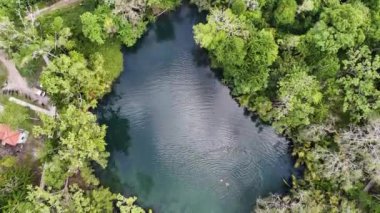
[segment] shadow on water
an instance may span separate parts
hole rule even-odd
[[[175,38],[175,33],[173,24],[170,20],[170,16],[168,14],[164,14],[159,17],[160,21],[155,23],[154,26],[154,31],[156,35],[156,41],[159,42],[170,40],[174,40]]]
[[[198,46],[194,46],[194,47],[191,51],[192,56],[193,60],[197,67],[208,67],[210,64],[209,56],[206,51]]]
[[[120,109],[115,111],[111,110],[107,110],[107,112],[102,112],[99,118],[99,123],[107,126],[106,140],[107,142],[107,151],[110,153],[121,152],[128,156],[128,152],[130,145],[130,136],[128,132],[129,130],[129,120],[118,116]],[[118,193],[125,193],[124,189],[127,188],[125,183],[122,180],[117,169],[115,158],[111,157],[108,159],[108,163],[106,169],[99,168],[99,166],[95,168],[95,172],[104,185],[110,187],[111,191]],[[108,114],[110,116],[103,116]]]
[[[152,177],[148,174],[146,174],[142,172],[137,172],[136,177],[136,178],[138,181],[138,185],[141,191],[143,196],[148,197],[154,185],[154,182]]]
[[[107,126],[106,138],[107,144],[107,151],[110,152],[117,151],[122,152],[126,155],[128,155],[128,149],[130,145],[130,140],[129,129],[130,127],[128,119],[121,115],[120,110],[121,112],[121,107],[114,109],[112,107],[113,103],[121,99],[121,95],[112,90],[111,93],[106,96],[99,104],[97,111],[98,118],[98,122]]]
[[[130,145],[130,136],[128,132],[129,132],[129,120],[120,116],[120,108],[116,109],[118,110],[110,110],[105,114],[109,114],[110,115],[105,118],[103,115],[102,118],[98,121],[102,124],[105,124],[108,128],[106,136],[106,141],[110,141],[107,144],[107,150],[110,152],[117,151],[122,152],[126,155],[128,155],[128,149]]]
[[[108,126],[107,127],[106,135],[105,139],[107,142],[106,150],[111,154],[117,152],[121,152],[126,155],[128,155],[128,151],[131,143],[130,142],[131,138],[129,134],[130,123],[129,120],[120,115],[120,107],[113,109],[114,103],[121,99],[121,94],[117,94],[117,92],[113,89],[110,93],[105,96],[99,103],[96,112],[98,119],[99,124]],[[111,156],[108,160],[108,163],[106,169],[103,169],[98,165],[94,167],[95,173],[102,183],[110,188],[110,190],[116,193],[121,193],[125,194],[126,183],[123,182],[118,172],[115,159]],[[114,85],[119,84],[119,79],[115,81]]]
[[[106,168],[107,169],[103,169],[98,166],[95,167],[95,173],[97,177],[101,180],[102,185],[109,187],[112,192],[125,194],[124,188],[125,189],[126,188],[126,184],[124,184],[116,168],[116,164],[115,159],[111,158],[108,160],[108,164]]]

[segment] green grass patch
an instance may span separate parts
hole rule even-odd
[[[35,113],[31,110],[25,107],[21,106],[9,101],[6,96],[1,96],[0,101],[3,107],[4,107],[4,111],[0,114],[0,123],[4,123],[10,125],[13,129],[17,129],[19,128],[24,129],[30,132],[31,132],[34,125],[33,118],[37,117]]]
[[[77,45],[78,51],[82,53],[87,56],[89,56],[97,52],[103,55],[104,61],[104,68],[109,74],[108,79],[106,80],[112,81],[118,77],[123,69],[123,55],[121,51],[121,47],[122,43],[119,41],[115,39],[116,40],[112,40],[108,39],[103,45],[97,45],[87,40],[89,42],[82,42]]]
[[[64,21],[64,25],[68,27],[72,30],[73,36],[75,38],[78,36],[82,36],[82,28],[81,24],[80,17],[84,12],[93,11],[95,10],[96,6],[96,2],[93,0],[85,0],[83,2],[65,7],[65,8],[55,10],[45,14],[39,17],[38,19],[42,24],[44,28],[51,23],[54,19],[56,17],[60,16]]]
[[[3,86],[5,83],[7,79],[7,72],[5,67],[0,61],[0,86]]]

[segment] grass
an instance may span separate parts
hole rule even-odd
[[[112,81],[118,77],[123,69],[123,55],[121,51],[121,47],[122,43],[118,40],[114,40],[114,41],[109,39],[102,45],[97,45],[91,42],[84,42],[80,43],[77,47],[79,51],[80,52],[87,56],[88,56],[97,52],[102,54],[104,59],[104,69],[109,73],[108,77],[110,77],[106,80]]]
[[[9,101],[6,96],[0,96],[0,102],[3,106],[4,107],[4,111],[0,114],[0,123],[4,123],[9,125],[14,129],[22,128],[30,132],[31,132],[34,125],[34,121],[35,120],[31,119],[37,117],[34,111],[31,110],[25,107],[21,106]]]
[[[93,0],[88,0],[84,1],[80,4],[76,4],[68,6],[64,8],[58,9],[45,14],[39,17],[38,19],[42,24],[45,29],[52,21],[53,21],[55,17],[61,17],[64,21],[64,25],[68,27],[72,30],[73,36],[73,37],[77,37],[82,35],[82,29],[80,18],[80,14],[81,16],[84,12],[88,12],[94,11],[96,6],[96,2]]]
[[[0,61],[0,86],[3,86],[7,79],[7,72],[5,67]]]
[[[52,12],[44,15],[39,18],[39,20],[42,24],[42,28],[47,28],[54,18],[60,16],[64,22],[64,26],[69,27],[73,33],[72,37],[76,44],[75,49],[79,52],[84,54],[88,59],[91,54],[98,52],[102,54],[105,62],[104,69],[109,72],[109,79],[106,79],[111,81],[117,78],[121,72],[123,68],[123,56],[121,51],[121,47],[122,43],[117,39],[109,39],[102,45],[98,45],[92,42],[88,39],[83,36],[82,31],[82,27],[80,17],[84,12],[90,11],[94,11],[97,3],[93,0],[87,0],[82,2],[82,4],[72,5]]]

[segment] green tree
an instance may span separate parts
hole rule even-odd
[[[25,199],[27,195],[28,189],[27,191],[27,186],[32,183],[33,174],[30,168],[30,165],[26,164],[22,165],[18,162],[16,158],[12,156],[7,156],[0,159],[0,210],[3,212],[13,212]]]
[[[42,189],[39,187],[29,187],[29,191],[26,205],[26,209],[19,209],[20,213],[25,210],[28,212],[96,212],[113,212],[113,207],[112,203],[115,197],[109,190],[102,187],[90,190],[84,190],[80,188],[76,184],[72,184],[68,190],[59,191],[47,190]]]
[[[366,119],[375,112],[380,109],[380,91],[377,85],[380,79],[380,76],[378,72],[380,68],[380,55],[372,56],[371,52],[367,46],[364,46],[359,49],[348,51],[348,59],[343,61],[344,66],[341,72],[341,76],[338,80],[338,82],[341,86],[341,93],[344,99],[343,107],[343,111],[348,113],[352,120],[358,122]]]
[[[106,36],[104,32],[103,33],[103,28],[99,17],[95,14],[93,14],[89,12],[84,12],[80,17],[82,25],[82,31],[85,36],[91,40],[89,41],[95,42],[98,44],[104,44],[104,41]]]
[[[277,24],[280,25],[285,25],[294,23],[297,10],[297,2],[294,0],[279,0],[277,4],[276,8],[274,12],[274,18]]]
[[[89,64],[82,54],[75,52],[70,52],[70,55],[62,55],[51,62],[42,73],[40,82],[51,98],[59,107],[63,107],[69,103],[84,107],[95,106],[96,102],[105,92],[109,90],[109,82],[106,77],[107,74],[103,67],[104,62],[101,56],[97,54],[93,57]]]
[[[103,168],[106,166],[108,154],[105,148],[106,144],[104,140],[106,127],[104,126],[99,126],[95,116],[89,112],[83,111],[71,105],[64,109],[55,120],[53,118],[41,115],[43,125],[35,127],[34,132],[36,136],[42,136],[46,137],[51,145],[49,149],[45,151],[45,161],[47,162],[46,167],[44,166],[46,181],[52,180],[48,184],[58,188],[63,185],[63,181],[72,175],[76,174],[80,171],[85,170],[81,175],[84,180],[90,184],[98,184],[97,180],[93,176],[90,167],[90,162],[96,162]]]
[[[311,122],[311,118],[315,112],[322,99],[322,94],[320,90],[319,82],[315,80],[314,76],[310,76],[304,71],[305,67],[294,67],[294,70],[279,82],[278,100],[275,104],[276,107],[275,112],[275,120],[273,124],[280,132],[288,128],[295,128],[304,125],[309,125]]]
[[[161,9],[162,10],[167,10],[172,9],[178,5],[179,5],[180,1],[178,0],[148,0],[148,5],[154,8],[156,7]]]
[[[241,14],[245,12],[247,8],[246,7],[245,1],[241,0],[236,0],[234,1],[233,2],[231,8],[234,13],[237,14]]]
[[[362,43],[365,39],[365,31],[369,25],[369,19],[368,8],[359,3],[355,5],[349,4],[344,4],[331,8],[326,8],[322,14],[320,20],[309,30],[304,38],[306,45],[302,51],[306,54],[313,54],[314,51],[335,54],[341,49],[346,49]]]

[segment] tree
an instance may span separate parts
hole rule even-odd
[[[294,23],[297,10],[297,4],[295,0],[279,0],[277,4],[276,10],[274,12],[274,18],[277,24],[280,25],[285,25]]]
[[[137,206],[134,204],[137,199],[136,197],[132,197],[126,198],[123,196],[119,194],[116,196],[117,200],[116,205],[119,209],[121,213],[145,213],[145,212],[142,208]],[[151,213],[151,211],[148,212]]]
[[[284,129],[291,128],[295,128],[304,125],[309,125],[311,122],[311,117],[315,113],[317,105],[321,103],[322,98],[322,94],[320,90],[319,82],[315,80],[314,76],[310,76],[304,71],[304,67],[295,67],[290,74],[289,74],[279,82],[278,101],[275,105],[276,106],[274,119],[275,119],[273,124],[281,133]]]
[[[95,106],[96,102],[105,92],[109,90],[109,84],[106,78],[107,73],[103,68],[103,58],[98,54],[92,57],[92,59],[89,64],[82,54],[75,52],[70,52],[69,55],[62,55],[51,62],[42,73],[40,81],[42,85],[52,99],[59,107],[63,107],[68,104],[73,104],[84,107]]]
[[[32,183],[33,175],[29,165],[22,165],[18,162],[16,158],[12,156],[5,156],[0,161],[0,210],[6,212],[12,212],[23,202],[26,197],[27,193],[27,186]]]
[[[119,17],[132,24],[136,24],[140,22],[145,18],[147,6],[148,5],[147,0],[134,0],[130,1],[118,0],[107,0],[108,5],[113,7],[113,13],[118,15]]]
[[[178,0],[148,0],[148,5],[151,7],[156,8],[160,8],[162,10],[167,10],[172,9],[178,5],[179,5],[180,1]]]
[[[52,56],[63,49],[72,49],[74,46],[74,42],[69,40],[71,36],[71,32],[69,28],[63,27],[61,18],[55,18],[50,30],[41,35],[35,23],[31,21],[24,21],[22,30],[18,29],[14,22],[9,20],[8,18],[0,17],[0,28],[2,29],[0,33],[0,48],[6,50],[8,54],[14,58],[18,66],[23,67],[32,60],[44,56]]]
[[[100,187],[92,189],[82,189],[76,184],[72,184],[68,190],[62,190],[56,191],[49,189],[45,190],[38,187],[33,187],[29,186],[27,200],[22,207],[17,209],[17,212],[61,212],[65,213],[74,212],[79,212],[81,213],[90,212],[98,213],[105,212],[138,213],[145,213],[145,210],[134,204],[136,197],[127,198],[119,194],[117,195],[113,194],[106,188]],[[116,201],[116,207],[112,204]]]
[[[246,55],[244,64],[240,70],[242,75],[235,78],[242,83],[236,85],[237,90],[241,86],[246,88],[249,90],[243,89],[237,93],[239,94],[253,94],[258,92],[266,87],[269,74],[269,68],[273,63],[276,59],[278,54],[278,47],[275,41],[274,35],[269,31],[263,30],[258,31],[253,31],[246,46],[248,47],[247,53]]]
[[[247,8],[246,7],[245,1],[241,0],[237,0],[233,2],[231,7],[232,11],[236,14],[241,14],[245,12]]]
[[[347,53],[348,59],[343,61],[344,66],[341,72],[341,77],[337,80],[341,87],[341,93],[343,96],[343,112],[347,112],[353,121],[361,121],[366,119],[377,110],[380,109],[380,91],[378,88],[377,84],[380,78],[378,71],[380,68],[380,55],[373,56],[367,46],[364,46],[356,50],[352,49]]]
[[[117,25],[119,29],[118,32],[118,37],[125,45],[129,47],[133,46],[136,42],[142,35],[145,31],[146,30],[147,22],[143,21],[133,24],[117,16],[116,21]]]
[[[365,39],[365,31],[369,25],[368,9],[360,3],[356,3],[355,5],[349,4],[340,4],[332,8],[326,8],[322,14],[320,19],[307,33],[304,38],[305,46],[301,48],[303,53],[313,55],[313,51],[319,51],[325,53],[336,54],[341,49],[345,49],[353,47],[358,44],[361,44]]]
[[[90,167],[89,168],[91,162],[96,162],[103,168],[106,166],[108,154],[105,149],[106,145],[104,140],[106,127],[98,125],[96,117],[89,112],[83,111],[71,105],[60,113],[59,117],[53,120],[53,118],[42,115],[41,118],[43,123],[42,127],[37,126],[34,130],[34,134],[37,136],[42,136],[46,137],[51,145],[49,149],[45,151],[45,162],[47,159],[47,166],[44,168],[47,182],[52,179],[49,184],[58,188],[62,186],[64,180],[75,174],[78,174],[78,172],[84,170],[81,174],[85,181],[91,184],[98,184],[97,180],[92,175]]]
[[[101,24],[101,23],[98,16],[89,12],[86,12],[80,16],[82,27],[83,34],[93,42],[95,42],[98,44],[104,44],[105,34],[103,31]]]
[[[262,213],[279,212],[283,213],[300,212],[346,212],[344,211],[353,212],[358,212],[359,210],[355,204],[355,203],[347,199],[343,198],[340,203],[336,204],[334,203],[334,199],[329,199],[324,196],[319,190],[311,189],[304,190],[296,190],[292,192],[292,196],[286,196],[282,197],[276,194],[273,194],[266,198],[262,199],[258,199],[256,205],[255,212]],[[333,196],[338,197],[338,194],[334,194]]]
[[[84,190],[80,188],[76,184],[72,184],[67,191],[61,191],[45,190],[38,187],[29,187],[29,191],[26,204],[26,211],[29,212],[100,212],[113,212],[113,207],[112,203],[115,197],[109,190],[102,187],[90,190]]]
[[[212,6],[212,0],[192,0],[190,1],[193,5],[194,3],[197,7],[199,12],[202,11],[210,10]]]
[[[380,119],[370,120],[369,123],[361,127],[357,126],[353,126],[349,129],[344,131],[339,139],[340,146],[341,148],[341,152],[346,154],[346,159],[351,161],[355,163],[355,169],[361,170],[360,175],[361,173],[362,177],[356,181],[361,181],[364,179],[367,181],[364,190],[367,193],[375,184],[380,185],[380,162],[379,158],[380,154]]]

